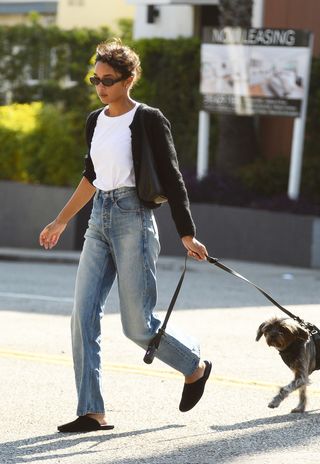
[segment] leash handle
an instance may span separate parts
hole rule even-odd
[[[153,361],[157,350],[160,344],[161,338],[164,335],[167,324],[173,309],[184,279],[186,271],[188,254],[186,254],[184,266],[182,273],[177,286],[170,303],[164,320],[162,324],[154,338],[150,342],[146,351],[143,361],[147,364],[151,364]]]
[[[298,322],[303,325],[305,324],[303,320],[286,309],[282,306],[264,290],[254,283],[234,270],[225,265],[221,263],[220,263],[218,259],[207,255],[206,258],[208,262],[233,275],[234,276],[243,280],[254,287],[261,293],[273,304],[290,317],[297,321]]]

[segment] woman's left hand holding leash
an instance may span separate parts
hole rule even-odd
[[[194,237],[192,236],[183,236],[182,239],[183,244],[188,251],[188,256],[189,256],[199,261],[201,261],[206,260],[207,252],[206,247]]]

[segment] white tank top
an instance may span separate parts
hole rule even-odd
[[[122,187],[130,187],[135,186],[135,178],[133,165],[131,141],[131,131],[129,126],[140,103],[134,101],[135,105],[130,111],[122,115],[113,117],[107,116],[104,110],[99,114],[91,143],[91,148],[90,153],[96,175],[93,185],[99,189],[105,191],[113,190]]]

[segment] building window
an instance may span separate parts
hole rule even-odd
[[[194,17],[194,26],[195,36],[202,38],[203,30],[204,27],[219,27],[219,9],[218,5],[199,5],[194,7],[195,14]]]

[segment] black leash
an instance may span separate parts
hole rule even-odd
[[[144,357],[144,362],[150,364],[154,361],[155,354],[159,346],[161,339],[165,332],[166,327],[171,314],[178,295],[183,282],[186,271],[186,267],[188,255],[186,254],[184,266],[181,276],[171,301],[164,320],[162,324],[154,338],[150,342]]]
[[[234,270],[220,263],[218,259],[207,256],[207,261],[232,275],[241,279],[248,283],[257,289],[261,293],[273,304],[291,318],[298,322],[301,326],[305,328],[309,331],[310,335],[318,337],[320,336],[320,330],[316,326],[311,323],[305,321],[299,317],[295,315],[281,305],[264,290]]]
[[[223,264],[216,258],[211,257],[207,255],[206,258],[209,263],[214,265],[234,276],[241,279],[254,287],[272,303],[288,316],[298,322],[302,327],[306,328],[313,337],[320,337],[320,330],[314,325],[305,321],[292,313],[281,305],[264,290],[248,279],[229,267]],[[184,267],[183,271],[176,289],[169,306],[163,323],[155,336],[150,342],[144,357],[144,362],[148,364],[152,363],[160,343],[161,339],[165,332],[166,327],[171,314],[178,295],[185,275],[188,254],[186,255]]]
[[[218,258],[213,258],[209,256],[207,256],[207,261],[232,275],[241,279],[248,283],[254,287],[267,298],[267,299],[290,317],[297,321],[297,322],[301,323],[304,321],[286,309],[282,306],[275,300],[264,290],[234,270],[219,262]]]

